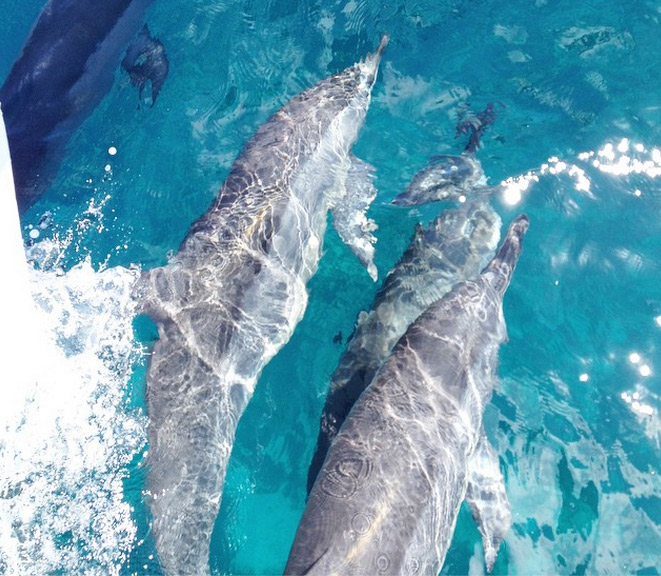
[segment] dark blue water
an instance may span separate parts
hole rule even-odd
[[[161,265],[176,248],[191,223],[208,207],[242,146],[266,118],[293,95],[372,51],[384,31],[391,37],[355,154],[375,166],[379,195],[370,213],[379,225],[376,262],[383,277],[406,247],[416,221],[428,222],[443,208],[438,204],[402,212],[386,205],[435,154],[461,152],[453,130],[461,110],[480,111],[490,100],[502,103],[495,125],[487,130],[479,156],[491,184],[524,175],[528,186],[519,198],[511,189],[495,203],[506,225],[520,210],[528,213],[532,224],[504,306],[510,341],[501,349],[500,385],[485,415],[486,431],[499,452],[513,514],[513,526],[500,551],[495,574],[658,574],[661,545],[661,281],[661,106],[660,101],[661,7],[654,2],[482,1],[366,2],[155,0],[147,15],[151,32],[165,44],[171,73],[153,109],[141,102],[127,75],[118,68],[112,90],[74,136],[52,189],[24,215],[25,238],[47,210],[54,221],[33,243],[33,249],[54,238],[56,258],[40,264],[68,270],[88,258],[90,280],[101,267]],[[310,306],[290,342],[264,370],[253,399],[240,422],[212,544],[211,569],[216,573],[264,574],[281,573],[304,505],[306,476],[329,378],[343,349],[332,341],[338,330],[350,335],[357,313],[369,305],[377,287],[331,229],[318,274],[310,281]],[[145,358],[136,353],[132,370],[120,374],[114,410],[135,424],[116,432],[129,448],[91,473],[58,456],[52,464],[55,477],[88,477],[86,486],[121,478],[119,499],[82,500],[69,481],[62,483],[65,499],[44,489],[36,512],[22,503],[20,491],[5,489],[0,495],[7,521],[0,530],[0,572],[82,573],[88,570],[138,574],[159,573],[141,495],[144,416],[141,412]],[[32,0],[5,7],[0,26],[0,79],[6,76],[43,3]],[[462,508],[443,574],[482,573],[480,538],[468,511]],[[114,518],[105,505],[109,525],[102,529],[89,518],[101,501],[122,502],[133,508]],[[53,545],[38,558],[20,553],[41,537]],[[98,548],[113,526],[125,536]],[[136,326],[141,343],[154,334],[148,324]],[[39,480],[37,464],[20,472]],[[11,435],[19,455],[22,435]],[[66,512],[68,521],[45,522]],[[18,481],[5,479],[3,489]]]

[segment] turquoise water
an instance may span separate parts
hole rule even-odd
[[[504,303],[510,341],[501,350],[500,385],[485,415],[486,431],[499,452],[513,514],[513,526],[500,551],[495,574],[659,574],[661,542],[661,282],[661,107],[660,98],[661,6],[652,2],[409,2],[233,2],[156,0],[146,15],[152,34],[166,45],[171,73],[153,109],[139,103],[137,92],[119,66],[112,90],[76,134],[50,192],[24,215],[25,239],[46,210],[52,212],[54,223],[31,244],[38,267],[69,270],[89,259],[88,279],[102,267],[163,265],[196,217],[210,204],[241,147],[268,116],[297,92],[350,64],[375,47],[383,31],[391,37],[356,154],[375,166],[379,195],[370,212],[379,225],[376,262],[383,278],[407,245],[415,223],[436,217],[442,204],[401,211],[386,205],[434,155],[462,151],[453,134],[458,112],[466,107],[478,112],[491,100],[504,104],[495,125],[487,130],[479,157],[491,184],[513,178],[530,184],[520,197],[503,194],[495,204],[506,224],[521,210],[532,220],[522,256]],[[291,341],[264,370],[253,399],[240,422],[212,544],[211,564],[214,574],[280,574],[304,506],[306,477],[328,381],[342,351],[332,336],[350,334],[358,311],[369,306],[377,287],[331,229],[318,273],[309,284],[310,304]],[[29,520],[18,512],[9,531],[0,527],[1,572],[78,573],[95,570],[135,574],[158,574],[142,493],[144,355],[133,352],[134,369],[119,365],[120,396],[97,387],[94,398],[106,399],[129,425],[121,427],[122,458],[80,473],[65,456],[54,467],[58,479],[86,473],[92,486],[121,478],[119,501],[133,507],[103,529],[126,535],[111,543],[90,517],[103,498],[83,500],[75,482],[63,481],[56,498],[44,490],[38,512]],[[6,7],[0,25],[0,78],[6,76],[42,4],[32,0]],[[467,510],[462,509],[442,574],[482,573],[479,535]],[[42,525],[54,547],[36,564],[17,553]],[[154,338],[153,327],[144,321],[135,325],[138,343]],[[1,498],[23,511],[19,491],[3,492]],[[54,299],[57,281],[49,276],[41,300]],[[112,286],[108,298],[122,303],[125,293]],[[43,255],[49,239],[55,242],[49,261]],[[106,311],[110,323],[126,310]],[[116,356],[125,350],[124,343],[109,346]],[[100,289],[90,281],[76,293]],[[76,295],[66,306],[77,309],[82,298]],[[43,472],[37,466],[29,475],[34,483]],[[20,455],[21,433],[11,436]],[[74,436],[80,426],[58,428]]]

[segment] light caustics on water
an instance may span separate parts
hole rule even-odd
[[[650,567],[661,540],[659,528],[641,503],[653,501],[656,496],[660,478],[652,471],[642,471],[630,461],[630,452],[617,441],[613,447],[607,447],[597,440],[581,411],[572,406],[569,400],[544,392],[539,400],[531,398],[527,388],[531,383],[523,383],[514,378],[505,378],[501,387],[509,397],[527,398],[516,403],[519,409],[516,420],[500,415],[501,421],[514,430],[510,435],[499,429],[496,435],[497,450],[510,464],[507,476],[507,492],[513,512],[513,525],[506,539],[507,553],[516,574],[549,573],[571,573],[581,565],[593,574],[630,574]],[[547,423],[548,414],[560,415],[566,429],[572,431],[574,439],[561,441],[552,432],[540,430],[540,421]],[[556,377],[553,382],[558,388],[566,384]]]
[[[593,573],[631,573],[650,569],[661,542],[661,529],[655,521],[654,502],[658,502],[659,478],[652,460],[647,460],[631,449],[658,451],[661,446],[661,400],[655,386],[658,367],[654,366],[654,342],[661,329],[656,293],[649,293],[647,318],[636,332],[649,342],[630,345],[605,340],[602,334],[593,334],[594,341],[586,348],[598,351],[599,356],[576,359],[578,366],[574,375],[552,371],[523,382],[513,375],[503,378],[502,389],[516,411],[499,411],[500,426],[494,434],[499,453],[508,461],[507,490],[515,519],[506,542],[512,564],[517,573],[550,572],[583,568]],[[581,154],[571,161],[553,157],[536,169],[502,182],[501,201],[506,207],[532,203],[539,184],[549,184],[548,190],[560,198],[561,208],[570,217],[557,221],[564,227],[555,238],[570,235],[576,249],[572,255],[561,254],[565,248],[549,242],[543,256],[548,257],[550,269],[562,279],[560,267],[575,261],[577,279],[587,285],[573,306],[566,302],[565,324],[571,314],[580,316],[580,298],[598,296],[601,279],[582,275],[584,271],[603,272],[606,279],[618,277],[630,270],[634,281],[645,282],[652,266],[651,255],[636,254],[626,240],[637,238],[628,227],[651,225],[658,235],[658,229],[641,214],[622,211],[624,196],[657,205],[653,181],[661,177],[661,150],[624,139]],[[585,248],[599,232],[585,229],[585,238],[579,240],[575,222],[581,218],[620,236],[601,247],[603,258],[591,260]],[[615,393],[609,394],[605,378],[619,381]],[[608,301],[594,305],[607,316],[611,313]],[[610,328],[622,319],[605,319]],[[620,230],[608,228],[614,220]],[[561,328],[570,338],[571,328]],[[542,303],[540,309],[554,304]],[[560,280],[550,280],[557,287]],[[642,295],[649,290],[641,286]]]
[[[649,148],[641,143],[633,143],[626,137],[615,143],[607,142],[598,151],[579,152],[576,163],[564,161],[556,157],[552,157],[538,168],[521,175],[509,178],[501,182],[501,200],[505,205],[512,206],[520,204],[532,186],[546,176],[553,177],[563,174],[570,176],[575,192],[594,200],[598,198],[593,191],[591,172],[597,171],[615,179],[639,176],[654,179],[661,177],[661,148],[655,147]],[[661,443],[661,425],[658,408],[654,408],[652,404],[659,406],[659,397],[647,390],[643,384],[637,382],[631,391],[622,392],[621,399],[638,417],[649,417],[655,421],[651,428],[657,431],[656,443]],[[633,351],[628,357],[629,362],[635,369],[639,378],[645,380],[653,376],[653,368],[637,351]],[[626,192],[636,197],[641,197],[643,193],[639,187],[628,186]],[[578,375],[578,380],[583,383],[589,382],[591,375],[587,372],[583,372]],[[649,319],[656,327],[661,328],[661,315]],[[631,254],[623,247],[620,256],[625,259]],[[566,202],[571,205],[573,200],[567,197]],[[645,403],[648,398],[653,404]]]
[[[130,293],[138,271],[118,268],[95,271],[88,259],[65,272],[59,266],[52,268],[46,263],[59,262],[63,249],[62,243],[45,239],[29,248],[27,257],[41,266],[40,270],[27,264],[19,227],[6,146],[0,155],[2,178],[3,215],[2,240],[3,262],[10,265],[3,282],[11,294],[0,301],[4,326],[1,341],[4,354],[0,414],[0,574],[93,573],[118,573],[134,543],[137,530],[130,505],[123,493],[128,466],[145,444],[144,420],[139,411],[130,408],[126,390],[139,352],[132,335],[133,304]]]
[[[531,170],[524,174],[507,178],[501,183],[502,189],[502,200],[506,205],[513,206],[521,202],[526,192],[534,182],[538,182],[541,176],[566,173],[573,180],[576,191],[594,198],[591,188],[591,181],[586,172],[591,168],[614,177],[620,177],[634,175],[643,175],[653,179],[661,176],[661,148],[655,147],[649,149],[640,143],[632,144],[627,138],[623,138],[618,144],[607,143],[597,151],[589,151],[578,154],[577,160],[580,164],[569,163],[560,159],[556,156],[551,157],[537,169]],[[634,196],[640,197],[643,193],[638,187],[631,191]]]

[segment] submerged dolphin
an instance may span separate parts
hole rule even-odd
[[[142,99],[143,92],[148,80],[151,84],[151,106],[153,106],[169,72],[169,62],[162,42],[152,37],[146,23],[137,37],[130,45],[121,63],[122,68],[128,72],[132,85],[139,87],[139,98]]]
[[[512,223],[498,252],[476,280],[459,283],[448,294],[428,308],[408,329],[366,390],[362,393],[335,439],[312,490],[290,552],[284,574],[438,574],[450,543],[460,505],[466,494],[469,463],[481,439],[483,408],[490,399],[497,366],[499,345],[507,338],[501,303],[521,250],[521,240],[528,227],[528,217],[521,215]]]
[[[161,563],[168,574],[207,574],[210,538],[220,504],[223,483],[238,420],[249,401],[262,368],[290,338],[307,304],[306,284],[318,267],[329,208],[339,234],[376,280],[376,269],[373,263],[375,225],[364,213],[376,194],[370,178],[371,169],[349,153],[366,114],[381,55],[388,41],[385,36],[374,54],[296,96],[266,121],[242,150],[211,208],[191,227],[171,265],[146,272],[136,291],[145,312],[152,316],[160,328],[147,373],[148,429],[148,474],[149,504],[153,517],[153,532]]]
[[[69,139],[110,89],[122,54],[140,28],[144,11],[152,0],[50,0],[43,9],[22,50],[0,90],[0,101],[5,119],[13,166],[19,210],[24,211],[42,195],[55,177]]]
[[[430,164],[415,175],[406,190],[395,198],[392,203],[401,206],[412,206],[441,200],[456,199],[467,194],[473,199],[491,196],[499,187],[486,187],[486,179],[480,163],[474,155],[480,146],[480,139],[486,127],[494,122],[496,115],[494,103],[489,103],[483,112],[465,118],[456,125],[456,136],[469,133],[469,140],[461,156],[449,155],[440,155],[432,157]]]
[[[481,165],[474,155],[487,122],[484,116],[491,106],[482,113],[458,124],[458,132],[473,131],[463,156],[444,156],[444,163],[438,160],[418,173],[402,195],[400,203],[416,204],[434,200],[465,201],[460,207],[443,211],[426,229],[418,225],[408,248],[388,275],[376,296],[369,312],[361,312],[352,335],[331,379],[329,392],[322,412],[318,440],[308,473],[308,494],[311,489],[326,456],[329,447],[353,405],[411,323],[428,307],[447,293],[458,282],[475,278],[494,255],[500,237],[501,219],[490,204]],[[470,465],[471,477],[482,485],[472,486],[467,495],[467,500],[483,538],[485,556],[488,572],[493,567],[499,545],[511,525],[511,515],[497,456],[484,439],[486,445]],[[470,126],[465,130],[460,130],[468,121]]]

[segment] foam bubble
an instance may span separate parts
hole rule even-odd
[[[30,279],[40,331],[25,345],[34,361],[29,374],[4,375],[11,390],[10,401],[2,402],[0,436],[0,494],[0,564],[8,574],[73,573],[117,573],[133,544],[137,530],[131,515],[131,508],[123,494],[123,481],[129,464],[145,443],[143,416],[127,407],[125,392],[138,351],[132,336],[133,305],[130,293],[138,271],[119,268],[96,272],[87,261],[65,273],[30,270]]]

